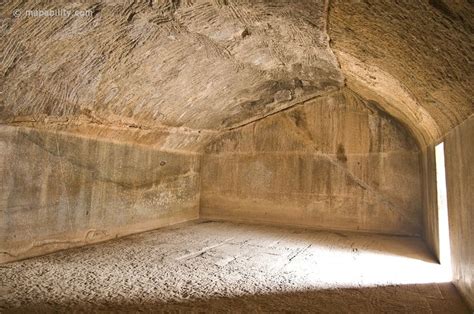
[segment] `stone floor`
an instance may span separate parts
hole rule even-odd
[[[137,312],[181,311],[200,312],[263,312],[374,313],[469,313],[455,290],[420,240],[414,238],[286,228],[267,226],[205,221],[184,224],[87,247],[79,248],[0,266],[0,312]]]

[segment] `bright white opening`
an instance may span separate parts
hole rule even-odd
[[[449,232],[448,209],[447,196],[446,177],[445,166],[444,143],[440,143],[435,147],[436,167],[437,191],[438,215],[439,239],[440,262],[447,273],[451,274],[451,262],[450,239]]]

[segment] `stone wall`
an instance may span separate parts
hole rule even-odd
[[[436,175],[435,145],[430,145],[422,149],[420,156],[421,161],[422,185],[423,220],[424,230],[423,236],[426,243],[435,256],[439,257],[439,239],[438,235],[439,229],[437,196]]]
[[[460,291],[465,297],[474,312],[474,195],[474,116],[448,134],[445,140],[445,152],[449,219],[453,276],[454,282]]]
[[[454,282],[469,304],[474,308],[474,248],[472,244],[474,240],[474,212],[473,208],[474,174],[471,166],[474,162],[474,117],[472,117],[448,133],[441,141],[444,141],[447,192],[452,266]],[[437,193],[435,145],[433,144],[423,149],[421,154],[422,166],[424,239],[434,254],[440,258],[440,248]]]
[[[355,230],[412,235],[421,233],[421,189],[420,185],[419,152],[415,141],[398,123],[378,110],[375,103],[366,101],[348,89],[344,89],[225,133],[207,145],[202,163],[201,218],[208,218],[290,224],[321,228]]]
[[[105,240],[170,224],[198,218],[199,212],[199,156],[194,154],[168,153],[138,145],[118,144],[101,140],[69,135],[62,133],[14,127],[0,126],[0,262],[8,261],[46,253],[56,250]]]

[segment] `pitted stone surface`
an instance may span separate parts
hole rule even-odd
[[[371,313],[390,312],[431,313],[436,312],[469,313],[451,284],[425,283],[438,277],[440,269],[418,238],[382,236],[283,228],[215,222],[204,222],[172,227],[93,246],[66,251],[0,266],[0,310],[11,311],[59,312],[82,311],[92,312],[109,311],[134,311],[157,312],[163,311],[214,312],[306,312]]]

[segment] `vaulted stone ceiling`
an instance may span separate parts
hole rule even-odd
[[[1,15],[0,122],[72,132],[87,136],[99,136],[171,149],[199,150],[205,140],[220,131],[241,126],[302,102],[344,87],[346,78],[347,86],[372,101],[406,125],[422,145],[433,142],[447,131],[467,118],[474,111],[472,85],[473,61],[472,18],[473,6],[468,0],[444,2],[440,0],[420,1],[317,1],[235,1],[227,0],[205,1],[92,1],[67,3],[63,1],[8,1],[1,6]],[[26,10],[46,9],[93,10],[92,17],[24,17]],[[17,18],[11,14],[16,10],[24,13]]]
[[[408,0],[404,1],[382,0],[353,1],[339,0],[331,0],[329,12],[329,33],[331,40],[331,46],[337,56],[349,87],[365,97],[379,102],[386,111],[406,124],[412,131],[422,145],[433,142],[474,113],[473,91],[474,71],[474,43],[473,39],[474,21],[474,2],[467,0]]]

